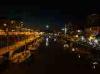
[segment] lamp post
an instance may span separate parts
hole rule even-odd
[[[65,37],[67,32],[66,23],[65,25],[65,30],[64,28],[65,33]]]
[[[3,24],[3,25],[5,29],[5,32],[7,35],[6,34],[7,38],[7,47],[8,45],[8,31],[7,24]]]
[[[48,32],[49,26],[49,25],[47,25],[45,26],[47,31],[46,40],[46,46],[50,45],[49,44]]]

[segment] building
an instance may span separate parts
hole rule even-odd
[[[100,25],[100,15],[95,13],[91,13],[93,14],[88,15],[87,20],[87,26],[86,24],[87,27],[98,26]]]
[[[85,31],[87,35],[88,36],[92,35],[90,34],[96,35],[100,34],[100,15],[95,13],[91,13],[93,14],[88,15],[87,20],[87,22],[85,26]]]

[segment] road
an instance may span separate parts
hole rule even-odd
[[[76,73],[80,74],[84,73],[83,74],[87,73],[85,74],[90,73],[88,74],[92,73],[95,73],[95,71],[91,69],[86,60],[82,59],[80,59],[74,56],[73,54],[66,52],[63,51],[63,46],[58,39],[58,41],[57,42],[52,41],[54,40],[50,40],[50,45],[46,47],[45,45],[45,41],[43,41],[38,49],[39,50],[39,54],[35,56],[32,55],[29,59],[24,62],[20,64],[10,64],[10,63],[6,65],[6,67],[1,71],[0,71],[1,73],[0,74],[68,74],[73,73],[77,74]]]

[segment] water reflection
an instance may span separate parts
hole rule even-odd
[[[47,36],[46,41],[46,46],[50,45],[49,44],[49,38]]]

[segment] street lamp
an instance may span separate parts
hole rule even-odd
[[[78,38],[79,36],[78,35],[74,36]]]
[[[49,27],[49,25],[46,25],[47,30]]]
[[[66,29],[63,28],[60,30],[64,31]]]
[[[77,30],[77,32],[81,32],[81,30]]]
[[[7,24],[3,24],[5,28],[7,25]]]

